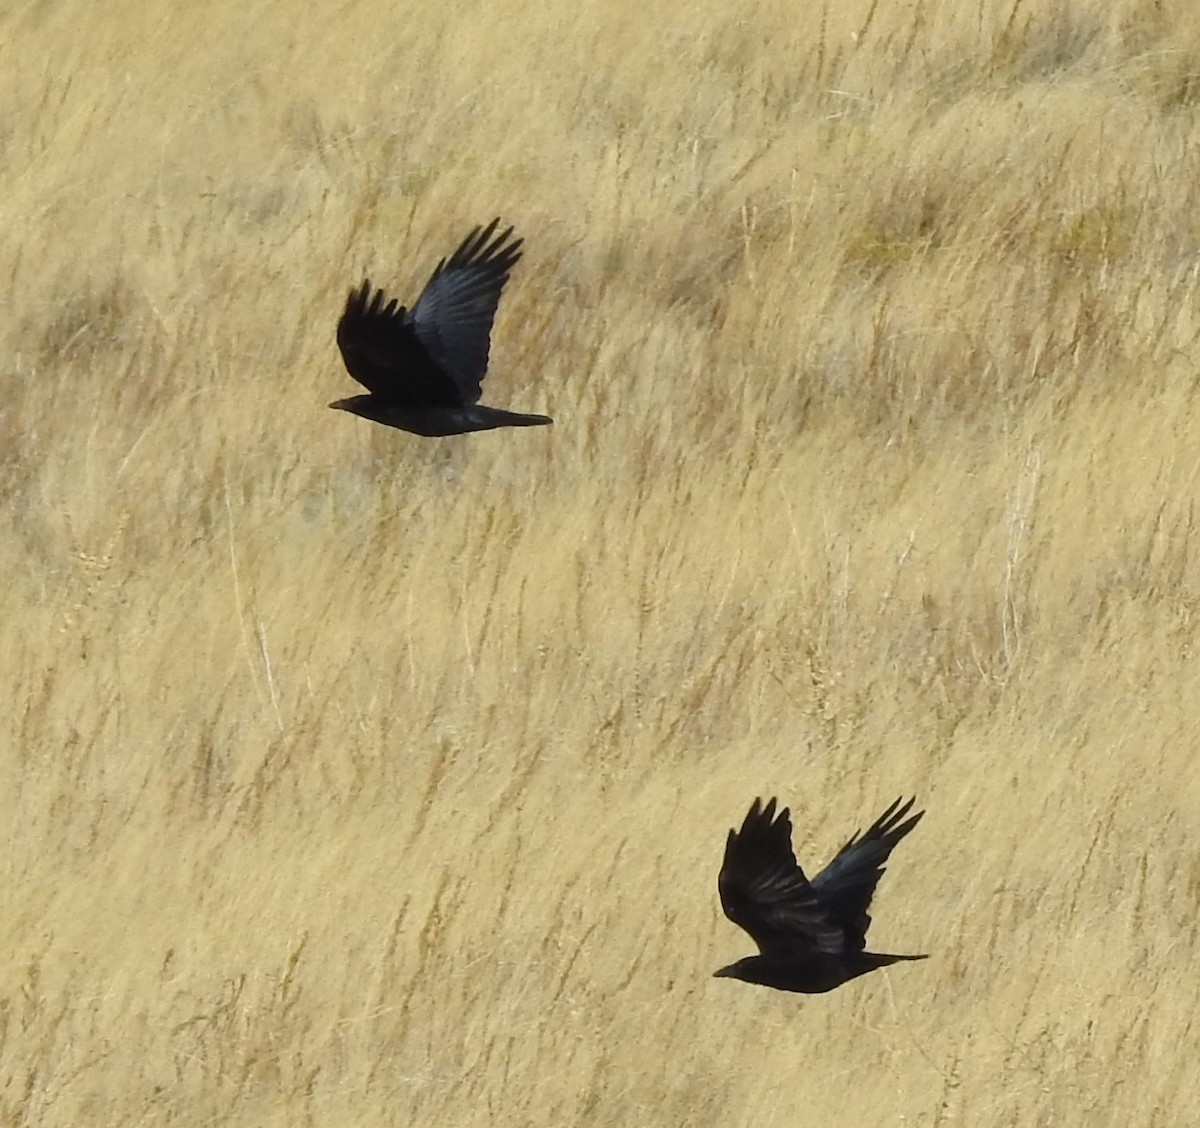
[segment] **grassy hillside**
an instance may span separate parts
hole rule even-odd
[[[0,13],[0,269],[10,301],[0,322],[3,678],[11,703],[1,728],[0,1125],[971,1125],[1179,1125],[1194,1117],[1200,864],[1200,562],[1195,513],[1200,460],[1200,17],[1190,0],[818,5],[686,3],[343,5],[129,3],[112,10],[41,0]],[[408,299],[465,230],[499,213],[528,243],[499,313],[487,402],[555,416],[554,428],[424,441],[325,409],[354,390],[333,345],[340,302],[364,273]],[[725,833],[758,794],[791,804],[800,858],[815,865],[898,795],[915,792],[929,815],[896,852],[876,902],[875,946],[932,955],[809,999],[709,977],[751,945],[720,913],[715,883]]]

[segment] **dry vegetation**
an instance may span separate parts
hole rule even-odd
[[[1182,1125],[1197,1107],[1200,575],[1194,510],[1200,466],[1200,14],[1192,0],[978,0],[977,4],[634,2],[432,5],[132,2],[114,7],[29,0],[0,14],[0,262],[5,290],[0,466],[6,711],[0,769],[4,837],[0,1009],[0,1123],[7,1125]],[[354,392],[332,343],[339,302],[364,271],[407,295],[465,228],[498,212],[528,237],[528,251],[500,310],[490,401],[556,416],[554,428],[425,442],[326,411],[327,400]],[[749,945],[719,914],[714,883],[725,832],[758,793],[792,803],[801,855],[815,863],[898,794],[916,791],[930,814],[896,855],[877,904],[876,945],[933,955],[810,1000],[708,977]]]

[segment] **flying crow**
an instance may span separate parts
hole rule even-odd
[[[866,952],[865,934],[871,922],[868,909],[892,848],[922,819],[923,810],[904,821],[915,800],[896,800],[861,838],[857,831],[822,872],[810,881],[798,865],[791,845],[792,829],[789,808],[777,812],[774,797],[765,806],[756,798],[738,831],[730,830],[718,883],[721,903],[726,916],[752,936],[761,954],[744,958],[715,972],[715,976],[729,977],[786,991],[815,994],[829,991],[856,977],[898,961],[927,958],[921,955],[896,955]]]
[[[517,413],[480,405],[481,385],[488,363],[491,329],[503,287],[521,255],[522,239],[514,239],[512,226],[497,234],[498,218],[484,228],[475,227],[449,258],[440,261],[411,311],[365,281],[351,292],[337,328],[337,342],[348,372],[371,393],[338,400],[328,406],[419,435],[437,437],[502,427],[550,424],[547,416]]]

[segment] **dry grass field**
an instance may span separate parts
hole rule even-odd
[[[828,5],[690,0],[415,5],[16,1],[0,13],[0,318],[4,725],[0,747],[0,1124],[317,1126],[1184,1125],[1199,1108],[1200,538],[1200,11],[1191,0],[866,0]],[[555,416],[554,427],[426,441],[326,410],[354,391],[332,337],[345,292],[365,274],[408,300],[466,229],[499,213],[528,241],[499,313],[486,401]],[[791,804],[801,860],[815,865],[898,795],[915,793],[929,815],[896,852],[876,902],[875,948],[932,954],[812,998],[709,977],[752,945],[719,911],[715,885],[725,834],[758,794]]]

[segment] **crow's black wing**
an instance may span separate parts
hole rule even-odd
[[[337,342],[347,369],[352,376],[372,393],[397,404],[416,406],[459,406],[464,402],[456,384],[435,362],[426,350],[408,320],[407,311],[394,299],[388,300],[382,290],[373,290],[368,280],[350,294],[337,328]]]
[[[842,931],[821,903],[796,860],[791,843],[792,830],[789,810],[785,807],[776,817],[776,801],[773,797],[764,807],[756,798],[739,831],[730,830],[718,884],[722,907],[727,917],[751,935],[763,955],[794,955],[805,951],[838,954],[845,948]]]
[[[915,802],[913,798],[902,804],[902,799],[897,799],[862,836],[856,831],[825,869],[812,880],[812,888],[821,903],[847,934],[848,943],[853,950],[864,950],[865,935],[871,921],[868,911],[878,882],[884,871],[884,866],[893,848],[924,817],[922,811],[903,821]]]
[[[485,228],[475,228],[448,259],[441,260],[407,319],[421,344],[458,388],[464,404],[478,401],[489,358],[490,335],[500,296],[509,274],[521,256],[522,239],[514,239],[512,226],[496,235],[499,219],[495,219]]]

